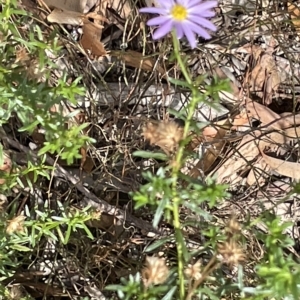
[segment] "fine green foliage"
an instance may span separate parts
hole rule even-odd
[[[12,22],[11,16],[18,17],[20,24],[25,23],[28,18],[23,12],[16,9],[16,1],[6,1],[0,14],[0,19],[1,23],[0,28],[0,59],[1,63],[0,76],[0,91],[1,95],[0,102],[0,125],[7,123],[12,116],[16,116],[20,122],[19,131],[31,133],[39,126],[43,128],[45,133],[45,142],[43,146],[39,151],[40,155],[49,152],[53,154],[57,154],[69,164],[80,157],[79,152],[80,148],[93,140],[85,135],[81,134],[88,124],[83,124],[66,129],[66,124],[80,112],[77,110],[65,116],[62,111],[52,112],[51,108],[62,103],[67,101],[71,104],[76,104],[75,95],[84,95],[84,89],[78,86],[79,77],[70,84],[66,83],[67,77],[60,78],[54,87],[51,83],[51,74],[57,67],[47,56],[47,52],[54,56],[58,53],[61,48],[58,44],[58,40],[55,36],[51,39],[46,39],[43,35],[39,26],[34,24],[27,37],[23,37],[19,31],[16,23]]]
[[[0,206],[0,282],[14,275],[18,267],[25,261],[30,261],[32,254],[44,239],[49,238],[63,245],[67,244],[80,233],[93,240],[93,235],[87,227],[86,222],[92,219],[93,214],[88,207],[82,210],[72,209],[68,206],[57,201],[58,208],[54,210],[48,208],[52,205],[47,201],[42,209],[25,207],[25,216],[15,217],[19,194],[14,188],[25,189],[34,193],[37,181],[50,180],[53,167],[46,164],[46,153],[54,154],[70,164],[76,159],[80,158],[79,149],[94,141],[82,132],[89,124],[83,124],[66,129],[66,124],[80,112],[76,110],[64,116],[61,111],[52,112],[51,108],[64,102],[76,104],[75,96],[84,94],[84,89],[77,86],[80,78],[67,85],[65,77],[59,79],[56,85],[51,84],[51,73],[57,66],[47,57],[46,52],[56,55],[60,50],[57,37],[45,37],[38,25],[32,25],[29,31],[19,32],[20,24],[30,24],[28,13],[17,9],[17,1],[7,0],[1,3],[2,8],[0,15],[0,127],[10,122],[15,122],[17,130],[17,135],[30,134],[38,127],[43,128],[45,140],[38,154],[38,159],[33,159],[28,152],[27,166],[21,167],[13,166],[13,171],[9,174],[2,174],[6,181],[1,186],[2,197],[8,196],[15,198],[7,210]],[[9,290],[0,284],[0,299],[12,299]],[[1,144],[1,165],[3,165],[4,150]],[[17,299],[32,299],[25,296]],[[6,137],[1,136],[4,142]]]
[[[226,299],[283,299],[296,300],[300,298],[300,271],[298,258],[293,254],[294,240],[288,236],[287,231],[293,224],[285,222],[270,212],[264,212],[258,217],[247,216],[247,221],[238,222],[239,216],[229,216],[224,223],[212,213],[226,201],[233,201],[227,185],[216,184],[215,178],[193,178],[184,174],[182,170],[188,160],[198,155],[188,152],[186,147],[191,139],[190,132],[199,132],[206,124],[196,123],[193,117],[199,102],[213,106],[219,102],[218,91],[229,91],[229,81],[213,78],[208,86],[203,76],[192,78],[187,67],[187,57],[182,57],[178,40],[173,33],[173,52],[170,59],[177,63],[183,76],[181,80],[169,78],[169,82],[191,91],[192,97],[186,108],[179,112],[171,112],[178,118],[184,121],[181,140],[175,152],[169,155],[161,152],[136,151],[132,156],[161,162],[156,170],[148,169],[143,175],[146,183],[130,195],[134,202],[134,209],[139,212],[146,208],[150,211],[154,229],[166,229],[165,233],[150,242],[146,241],[138,254],[136,252],[138,241],[130,251],[137,257],[136,269],[130,269],[131,274],[123,276],[115,271],[116,283],[101,287],[119,299],[157,300]],[[72,261],[72,251],[81,252],[81,259],[95,260],[100,257],[100,264],[108,262],[114,268],[119,262],[110,258],[106,248],[110,247],[112,242],[107,243],[96,224],[91,231],[89,224],[99,217],[90,207],[78,208],[72,205],[72,186],[61,201],[51,195],[51,187],[55,165],[47,165],[47,156],[51,154],[71,165],[80,156],[80,149],[96,141],[84,134],[89,124],[79,124],[66,128],[66,124],[72,123],[79,113],[76,109],[66,114],[62,112],[61,103],[76,104],[76,95],[85,95],[84,88],[78,86],[81,77],[68,84],[65,74],[53,84],[52,74],[57,67],[46,54],[57,55],[61,49],[56,34],[45,37],[40,26],[31,23],[27,12],[17,9],[17,0],[4,0],[0,14],[0,128],[13,122],[15,138],[28,137],[38,128],[44,129],[44,140],[33,158],[28,152],[28,160],[21,166],[12,165],[12,171],[0,177],[6,180],[0,185],[1,197],[11,199],[7,207],[0,207],[0,299],[13,299],[8,284],[24,263],[27,267],[34,260],[40,259],[47,243],[54,243],[57,249],[69,253]],[[0,147],[0,165],[4,165],[5,147],[5,134]],[[252,256],[252,238],[259,246],[260,256]],[[92,257],[86,257],[89,250],[85,243],[94,240]],[[23,204],[19,200],[23,194],[32,199],[31,205]],[[125,242],[116,242],[120,248],[131,239],[126,237]],[[24,23],[31,28],[23,31],[19,29]],[[300,193],[299,184],[295,184],[293,192]],[[94,271],[84,267],[86,274],[90,275]],[[31,299],[26,293],[18,299]],[[47,182],[47,188],[41,188],[41,182]],[[108,277],[97,273],[94,278]],[[42,195],[42,205],[38,198],[39,191]],[[265,231],[260,230],[259,224],[264,224]],[[54,113],[52,107],[59,107]],[[122,229],[127,229],[124,222]]]
[[[174,52],[172,56],[176,58],[185,77],[185,81],[170,79],[172,83],[191,89],[193,97],[186,110],[184,118],[182,113],[175,115],[184,119],[185,123],[183,141],[172,160],[170,166],[159,168],[155,174],[149,171],[144,173],[144,177],[148,183],[142,186],[139,191],[132,194],[136,210],[146,206],[153,209],[154,215],[152,225],[157,228],[161,221],[165,220],[172,224],[175,230],[174,235],[158,240],[145,249],[147,254],[154,255],[165,246],[175,242],[177,246],[177,259],[170,270],[168,277],[157,284],[156,274],[151,274],[151,267],[155,272],[160,273],[158,265],[145,265],[142,274],[138,273],[134,276],[130,276],[129,280],[121,279],[121,285],[111,285],[106,288],[117,291],[120,299],[179,299],[183,300],[196,299],[233,299],[299,299],[299,289],[300,281],[298,264],[293,256],[286,254],[285,250],[294,245],[293,240],[286,235],[286,230],[291,224],[281,222],[279,218],[268,213],[263,214],[256,221],[242,227],[255,236],[263,246],[264,256],[253,268],[255,272],[249,279],[244,267],[247,263],[255,264],[247,256],[247,242],[242,235],[225,232],[232,230],[228,224],[224,231],[214,225],[214,217],[207,211],[219,205],[225,200],[230,198],[225,185],[216,184],[212,178],[208,178],[204,181],[183,175],[180,170],[189,155],[193,155],[185,151],[185,146],[189,140],[188,133],[191,129],[197,132],[200,128],[192,119],[193,113],[197,104],[203,102],[211,104],[207,101],[207,97],[218,103],[218,91],[229,89],[228,82],[214,79],[211,85],[205,88],[206,92],[202,94],[198,92],[197,86],[202,83],[203,78],[197,78],[195,82],[191,79],[179,52],[178,40],[173,38]],[[184,235],[186,226],[193,226],[199,230],[198,234],[203,236],[206,241],[201,249],[197,251],[192,251],[186,246],[189,242]],[[236,282],[227,280],[223,271],[225,266],[231,264],[231,260],[237,267],[237,272]],[[193,277],[189,270],[191,261],[194,265],[196,256],[201,259],[198,270],[198,278]],[[195,223],[195,219],[188,217],[183,221],[179,214],[182,206],[191,214],[197,217],[200,223]],[[256,222],[263,222],[270,233],[264,234],[256,230]],[[159,153],[155,154],[145,153],[140,151],[135,154],[145,158],[160,158]]]

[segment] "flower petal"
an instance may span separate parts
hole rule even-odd
[[[178,39],[181,39],[183,37],[184,33],[182,28],[182,24],[180,22],[178,23],[174,23],[174,26],[176,30],[176,35]]]
[[[167,22],[170,18],[166,16],[158,16],[160,17],[156,17],[151,19],[147,21],[147,25],[150,26],[155,26],[159,25],[157,26],[163,25],[163,23]]]
[[[192,22],[187,21],[185,24],[189,29],[196,33],[198,33],[196,34],[202,37],[202,38],[209,39],[211,38],[211,35],[204,29],[200,26]]]
[[[173,20],[169,19],[171,20],[169,20],[165,23],[153,33],[153,39],[155,39],[156,40],[161,38],[166,35],[172,30],[173,26]]]
[[[194,16],[193,19],[191,16],[188,21],[192,22],[201,26],[202,27],[204,27],[211,30],[212,31],[216,31],[217,29],[217,27],[210,21],[202,17],[198,16]]]
[[[154,7],[147,7],[139,9],[139,12],[142,13],[158,14],[165,15],[166,13],[166,9],[162,8]]]
[[[200,15],[202,12],[203,11],[217,7],[218,3],[217,1],[209,1],[202,3],[201,2],[197,5],[191,8],[189,7],[192,11],[192,9],[199,12]]]
[[[202,1],[192,0],[190,1],[189,2],[189,7],[187,7],[191,10],[192,8],[193,10],[195,9],[199,11],[200,10],[204,10],[214,8],[218,6],[218,1],[212,0],[214,1]],[[202,8],[199,8],[200,7]]]
[[[205,10],[207,11],[202,11],[200,15],[199,13],[198,15],[194,13],[193,13],[189,15],[189,20],[192,17],[200,17],[198,16],[205,18],[210,18],[215,16],[216,14],[216,12],[209,10]]]
[[[196,46],[197,45],[195,36],[191,28],[190,24],[194,24],[192,23],[187,21],[183,23],[182,24],[182,28],[184,33],[187,38],[190,45],[193,50]]]
[[[168,10],[173,6],[175,5],[174,0],[167,0],[169,1],[163,0],[156,0],[159,4],[160,6]]]
[[[191,1],[187,0],[186,3],[187,1],[187,7],[188,9],[192,8],[197,5],[198,5],[203,1],[199,0],[189,0]]]
[[[184,6],[185,8],[189,8],[189,2],[191,1],[187,0],[177,0],[176,3],[177,4]],[[196,0],[198,1],[200,0]]]

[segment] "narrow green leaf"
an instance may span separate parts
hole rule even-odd
[[[145,250],[146,254],[148,252],[151,252],[156,249],[167,243],[167,242],[174,241],[174,237],[167,237],[160,239],[156,241],[152,244],[148,246]]]
[[[166,154],[162,153],[157,153],[146,151],[138,150],[140,151],[137,151],[133,152],[133,156],[145,158],[150,158],[157,159],[165,161],[168,160],[168,156]]]
[[[153,220],[153,227],[156,228],[157,228],[158,225],[161,219],[164,212],[164,210],[168,202],[168,199],[164,197],[164,198],[159,201],[159,204],[156,210]]]

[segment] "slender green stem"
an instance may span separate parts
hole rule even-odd
[[[186,117],[182,140],[186,142],[191,125],[191,121],[196,108],[197,102],[198,104],[198,99],[197,95],[198,91],[192,86],[193,82],[192,84],[191,76],[189,75],[181,56],[180,55],[179,43],[175,33],[173,30],[173,37],[174,51],[176,59],[180,67],[182,73],[187,83],[191,86],[192,92],[192,98],[187,108],[187,117]],[[176,157],[175,169],[173,175],[178,174],[182,164],[182,160],[184,152],[184,144],[179,147]]]
[[[173,224],[175,231],[175,236],[177,244],[178,270],[179,286],[180,298],[181,300],[185,299],[184,270],[184,252],[183,254],[184,240],[181,228],[179,207],[180,209],[181,200],[178,195],[177,188],[179,172],[183,163],[185,145],[187,141],[188,136],[191,125],[191,121],[197,104],[198,99],[197,95],[197,91],[192,85],[192,81],[190,76],[188,72],[180,55],[179,44],[175,32],[173,32],[173,39],[174,51],[176,59],[180,67],[182,73],[187,83],[191,86],[192,92],[192,97],[191,101],[188,105],[187,110],[187,117],[185,121],[185,124],[182,138],[183,142],[180,146],[178,150],[175,158],[175,162],[172,171],[172,178],[174,179],[172,187],[173,193]]]

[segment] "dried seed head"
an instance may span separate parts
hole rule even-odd
[[[99,220],[101,217],[102,211],[98,210],[96,210],[92,212],[91,215],[92,219],[95,220]]]
[[[199,259],[195,264],[188,264],[188,265],[184,272],[187,278],[197,280],[201,278],[202,277],[201,270],[201,263]]]
[[[4,164],[0,165],[0,185],[4,184],[6,182],[5,175],[7,175],[11,172],[12,166],[12,162],[8,153],[3,153],[3,163]]]
[[[230,236],[233,236],[240,233],[241,231],[241,227],[239,223],[236,219],[235,217],[232,217],[227,224],[225,229],[227,234]]]
[[[19,285],[13,285],[9,290],[9,299],[25,299],[26,295],[25,288],[23,286]]]
[[[6,208],[8,204],[8,201],[6,196],[2,194],[0,194],[0,213],[4,211],[5,211]]]
[[[167,266],[166,265],[165,259],[156,257],[151,257],[147,256],[146,259],[146,265],[143,269],[142,272],[142,276],[144,284],[145,287],[149,287],[151,285],[156,285],[164,283],[167,279],[169,275],[169,270]]]
[[[236,265],[245,260],[245,256],[243,252],[243,249],[239,247],[239,246],[234,240],[230,240],[226,242],[218,245],[218,251],[221,256],[222,256],[221,261],[224,263],[229,264],[227,265],[232,266]]]
[[[176,122],[172,121],[164,121],[156,123],[148,122],[143,130],[143,135],[146,140],[148,140],[151,145],[157,145],[168,155],[174,152],[178,147],[180,141],[181,141],[183,133],[183,128],[179,126]]]
[[[8,225],[6,229],[6,232],[9,234],[11,234],[15,232],[23,232],[24,230],[24,221],[26,217],[21,215],[16,217],[11,220],[8,221]]]
[[[16,52],[16,58],[15,63],[22,62],[20,63],[24,64],[30,60],[29,54],[28,53],[25,47],[20,47]]]

